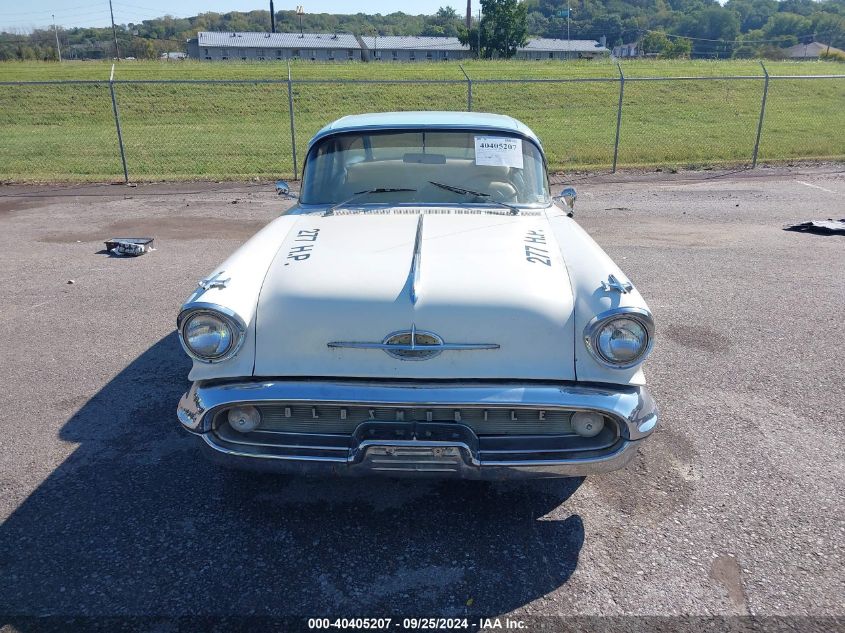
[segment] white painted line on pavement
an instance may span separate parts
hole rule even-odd
[[[802,181],[797,181],[798,183],[806,186],[809,187],[817,189],[833,194],[837,194],[837,192],[833,190],[817,185]]]

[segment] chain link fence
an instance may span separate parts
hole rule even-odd
[[[308,139],[322,126],[346,114],[402,110],[470,110],[509,114],[523,121],[541,137],[552,171],[597,170],[637,167],[691,168],[718,165],[757,165],[758,160],[845,159],[845,75],[770,75],[761,63],[759,75],[677,77],[625,75],[621,66],[606,66],[594,76],[578,75],[563,79],[531,75],[511,78],[477,71],[453,78],[403,79],[308,78],[282,77],[271,79],[188,79],[77,81],[0,82],[0,179],[5,181],[212,180],[299,178]]]

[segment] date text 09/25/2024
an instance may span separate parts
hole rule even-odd
[[[309,618],[307,624],[309,630],[373,630],[377,631],[400,630],[473,630],[477,631],[498,630],[524,630],[527,625],[523,620],[507,618],[481,618],[477,619],[461,618],[415,617],[399,618]]]

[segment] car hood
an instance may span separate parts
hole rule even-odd
[[[398,208],[347,214],[298,216],[267,271],[259,297],[255,326],[255,376],[329,376],[391,378],[469,379],[502,378],[575,380],[573,297],[566,266],[544,213],[534,211],[518,216],[463,209],[420,209]],[[434,333],[448,349],[425,360],[398,359],[378,347],[393,333],[413,330]]]

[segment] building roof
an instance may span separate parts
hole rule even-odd
[[[470,46],[462,45],[457,37],[425,36],[363,36],[362,39],[367,49],[374,50],[442,50],[468,51]]]
[[[346,33],[305,33],[301,35],[297,33],[232,32],[199,32],[197,37],[199,47],[285,48],[298,49],[361,49],[360,44],[354,35]]]
[[[474,129],[515,133],[532,140],[540,145],[539,140],[532,130],[521,122],[509,116],[497,114],[453,111],[409,111],[361,114],[345,116],[323,127],[309,142],[309,147],[321,138],[333,134],[363,130],[436,128],[445,129]]]
[[[788,57],[795,58],[803,58],[810,57],[815,58],[826,52],[828,49],[828,45],[820,42],[812,42],[807,44],[799,44],[785,49],[785,53]],[[839,49],[830,45],[830,52],[835,52],[844,53]]]
[[[598,41],[594,40],[569,40],[545,38],[534,38],[529,40],[525,46],[517,48],[518,52],[610,52],[607,48],[600,45]]]

